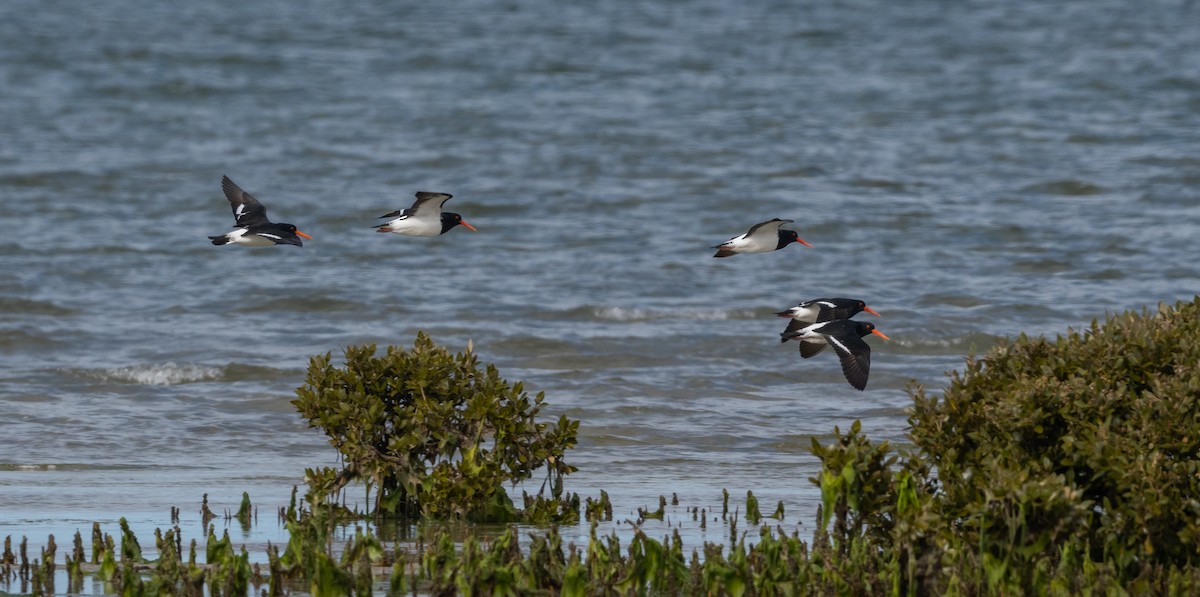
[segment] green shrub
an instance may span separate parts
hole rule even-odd
[[[563,497],[562,477],[575,470],[564,461],[564,453],[575,445],[578,423],[561,416],[555,426],[537,420],[545,398],[541,392],[531,399],[519,383],[509,385],[491,364],[482,369],[471,349],[453,355],[420,332],[411,351],[390,347],[379,357],[374,345],[345,348],[345,368],[333,367],[329,354],[311,358],[305,385],[298,389],[294,405],[312,426],[322,428],[342,457],[343,469],[308,470],[309,500],[316,503],[334,500],[349,482],[362,481],[374,495],[377,514],[496,521],[517,520],[520,516],[503,486],[530,479],[543,466],[547,476],[535,501],[526,500],[526,511],[535,511],[546,520],[547,503],[569,520],[572,503],[578,517],[578,498]],[[547,488],[551,498],[541,499]]]
[[[941,399],[915,388],[910,437],[937,469],[944,508],[961,518],[965,526],[988,536],[985,541],[1021,536],[1025,549],[1061,544],[1069,539],[1085,540],[1084,554],[1113,563],[1121,575],[1134,575],[1142,564],[1200,565],[1200,305],[1196,302],[1161,307],[1156,315],[1127,313],[1054,340],[1022,336],[1010,345],[996,348],[985,359],[969,359],[964,374],[955,374]]]
[[[823,500],[812,550],[824,583],[840,592],[910,594],[1075,594],[1086,591],[1191,594],[1200,588],[1200,303],[1192,302],[1141,314],[1127,313],[1053,340],[1022,336],[978,359],[972,357],[940,396],[927,395],[922,387],[913,386],[909,436],[916,450],[891,456],[886,445],[872,446],[857,423],[831,445],[814,444],[813,451],[822,461],[822,473],[812,481],[821,487]]]
[[[423,557],[423,575],[435,592],[602,594],[826,595],[1191,594],[1200,593],[1200,303],[1192,302],[1141,314],[1124,314],[1053,340],[1022,337],[968,363],[940,396],[927,395],[921,386],[911,387],[910,450],[895,451],[887,443],[872,444],[856,421],[846,434],[835,428],[833,443],[812,446],[823,470],[811,480],[821,488],[822,502],[811,544],[761,527],[756,544],[739,537],[732,517],[728,545],[707,543],[687,559],[677,536],[658,542],[638,531],[624,550],[616,536],[598,537],[594,525],[586,549],[564,548],[555,533],[523,555],[511,534],[487,547],[465,540],[460,556],[449,538],[439,539]],[[354,413],[361,395],[378,394],[374,375],[348,374],[373,354],[347,351],[347,372],[330,369],[327,356],[310,368],[310,387],[332,388],[326,399],[343,413]],[[347,457],[347,469],[375,484],[387,483],[362,471],[374,470]],[[423,463],[424,471],[474,458],[447,459],[444,453],[436,464]],[[756,501],[747,495],[747,517],[760,518]],[[419,482],[405,491],[426,491]],[[600,509],[589,502],[589,517]],[[728,492],[721,518],[728,513]]]

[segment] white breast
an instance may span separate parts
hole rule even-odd
[[[440,217],[433,219],[405,216],[391,221],[386,224],[389,232],[407,236],[438,236],[441,232],[442,227]]]
[[[276,243],[272,240],[256,234],[248,234],[246,229],[240,228],[230,232],[226,235],[230,240],[231,243],[243,246],[252,247],[261,247],[274,246]]]

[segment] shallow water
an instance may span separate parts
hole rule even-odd
[[[903,441],[910,380],[938,388],[966,356],[1019,333],[1056,334],[1120,311],[1193,298],[1200,284],[1194,253],[1200,201],[1200,34],[1194,2],[955,3],[613,2],[597,6],[530,1],[404,6],[375,1],[333,8],[317,2],[206,3],[181,7],[111,2],[60,8],[19,1],[0,7],[0,223],[0,535],[64,536],[127,516],[144,539],[178,505],[194,517],[205,492],[216,510],[235,510],[244,490],[267,512],[286,503],[305,468],[336,464],[335,454],[289,405],[310,356],[364,343],[410,345],[418,329],[456,351],[472,341],[482,360],[547,396],[548,413],[582,420],[569,489],[593,497],[603,488],[626,514],[674,491],[689,505],[719,504],[721,488],[788,506],[790,520],[810,525],[817,501],[809,442],[857,419],[875,440]],[[862,298],[884,315],[874,321],[893,341],[873,340],[873,369],[866,393],[849,388],[831,354],[801,362],[793,345],[779,345],[776,311],[822,295]],[[225,173],[263,201],[274,221],[292,222],[315,237],[304,246],[249,250],[207,243],[233,223],[218,182]],[[416,190],[453,192],[449,207],[480,229],[420,240],[372,233],[377,216],[410,203]],[[788,218],[813,247],[713,260],[710,247],[774,216]],[[246,541],[277,540],[278,528]]]

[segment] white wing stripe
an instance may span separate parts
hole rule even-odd
[[[848,354],[851,352],[842,342],[838,341],[835,337],[831,336],[825,336],[826,341],[834,346],[836,350],[840,353]]]

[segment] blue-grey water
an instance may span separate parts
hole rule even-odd
[[[787,505],[791,523],[810,522],[820,496],[808,481],[817,465],[807,446],[858,419],[871,439],[903,442],[910,380],[938,389],[966,356],[1021,333],[1053,335],[1112,313],[1190,299],[1199,291],[1200,137],[1200,6],[1196,2],[770,1],[634,2],[469,1],[453,3],[267,1],[47,3],[11,0],[0,12],[0,535],[64,537],[125,515],[140,528],[167,527],[172,505],[193,519],[206,492],[214,510],[235,509],[243,490],[267,513],[284,504],[306,468],[336,464],[335,452],[289,405],[310,356],[364,343],[410,345],[419,329],[455,351],[472,342],[482,361],[547,396],[547,414],[582,420],[567,488],[589,497],[607,489],[621,517],[674,491],[686,504],[718,505],[721,489]],[[831,353],[806,361],[777,338],[785,322],[772,314],[801,300],[827,296],[859,297],[884,315],[873,320],[892,341],[871,338],[873,366],[867,392],[851,389]],[[230,230],[233,220],[219,185],[226,174],[264,202],[273,220],[292,223],[315,238],[302,247],[213,247],[205,237]],[[454,193],[449,206],[478,228],[425,239],[373,233],[379,215],[410,204],[418,189]],[[713,260],[710,247],[773,217],[787,218],[812,247]]]

